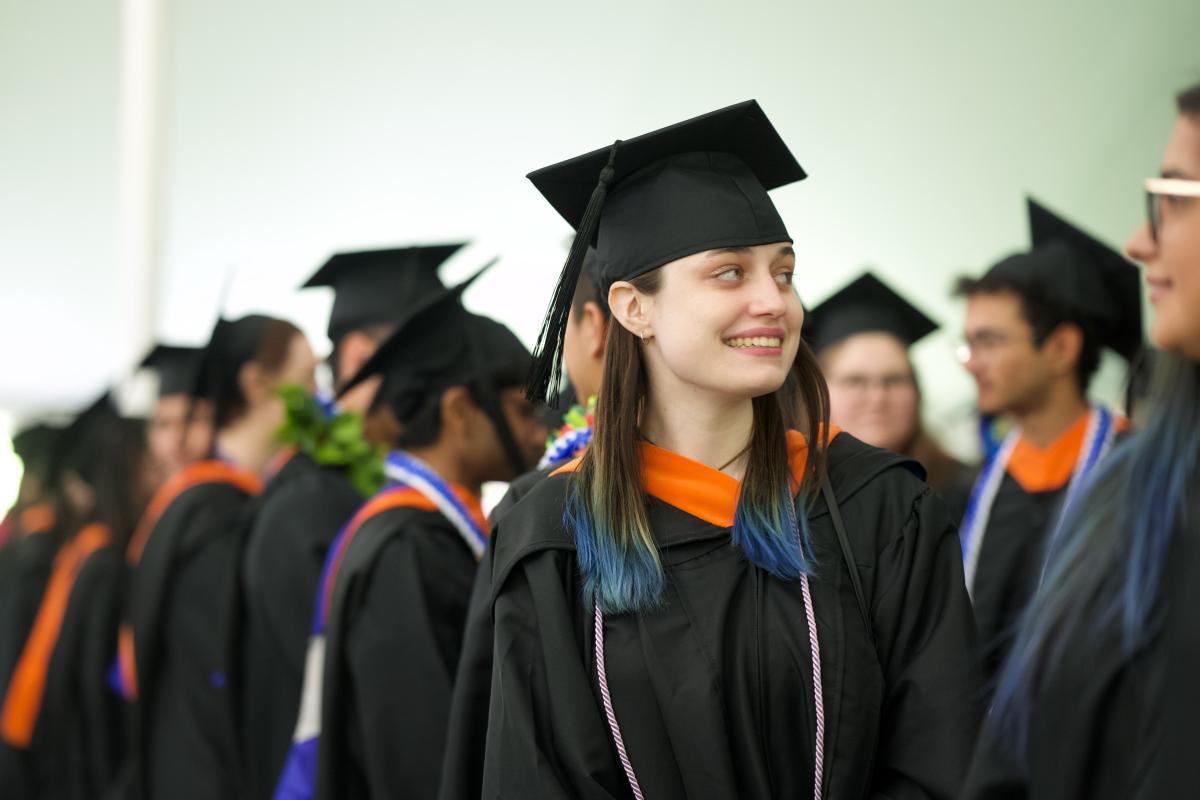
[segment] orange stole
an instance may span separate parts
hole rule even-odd
[[[75,581],[82,566],[93,553],[111,542],[111,532],[104,524],[94,523],[83,528],[56,556],[51,575],[32,628],[12,677],[0,716],[0,733],[6,742],[17,748],[26,749],[30,746],[42,705],[49,663],[55,649]]]
[[[126,553],[127,563],[133,567],[137,566],[154,528],[173,501],[188,489],[201,484],[218,483],[227,483],[240,489],[248,495],[258,495],[262,490],[262,482],[258,477],[247,471],[222,461],[206,460],[188,465],[167,480],[155,494],[130,540]],[[137,695],[136,654],[133,628],[127,623],[123,623],[118,632],[118,667],[123,691],[127,699],[134,699]]]

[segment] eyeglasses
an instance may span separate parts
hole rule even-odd
[[[958,361],[965,365],[971,358],[988,357],[1011,344],[1023,342],[1037,343],[1036,337],[997,331],[985,330],[962,338],[955,345],[954,352]]]
[[[895,373],[877,376],[873,376],[861,374],[850,374],[831,378],[830,383],[847,393],[864,394],[876,386],[885,393],[915,388],[913,375],[905,373]]]
[[[1144,186],[1146,195],[1147,217],[1153,241],[1157,242],[1163,219],[1163,199],[1170,200],[1173,207],[1193,198],[1200,198],[1200,181],[1174,178],[1150,178],[1145,180]]]

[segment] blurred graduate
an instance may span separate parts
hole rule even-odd
[[[972,469],[950,457],[926,430],[921,419],[921,389],[908,349],[938,329],[938,325],[869,271],[842,288],[805,315],[805,336],[822,366],[829,388],[831,422],[866,443],[911,457],[924,467],[928,484],[947,502],[954,520],[962,519],[974,477]]]
[[[993,709],[982,736],[964,796],[973,800],[1179,798],[1200,796],[1200,764],[1196,757],[1196,719],[1200,710],[1199,669],[1200,529],[1196,516],[1197,456],[1200,452],[1200,246],[1200,84],[1178,96],[1178,117],[1163,156],[1161,177],[1146,180],[1147,220],[1130,238],[1125,251],[1144,265],[1154,314],[1149,335],[1160,353],[1156,354],[1141,428],[1102,462],[1067,513],[1047,564],[1045,577],[1021,623],[1011,656],[1002,671]]]
[[[357,511],[329,549],[316,602],[303,699],[293,745],[276,798],[434,797],[438,791],[453,681],[461,648],[469,594],[489,533],[479,497],[483,482],[510,480],[531,468],[540,456],[546,433],[522,388],[530,366],[529,352],[505,326],[462,308],[461,295],[470,281],[434,296],[408,318],[342,389],[343,396],[374,376],[382,378],[373,403],[389,410],[399,428],[385,461],[386,488]]]
[[[269,466],[247,541],[243,569],[242,706],[254,712],[243,715],[248,797],[267,798],[274,793],[290,746],[297,719],[314,604],[321,571],[331,542],[361,503],[381,487],[382,465],[379,449],[395,426],[385,406],[369,414],[381,377],[372,375],[341,395],[336,412],[328,416],[302,387],[292,387],[287,398],[289,413],[282,437],[292,444],[279,451]],[[436,270],[463,245],[453,244],[353,252],[335,254],[305,283],[305,287],[330,287],[335,292],[327,331],[334,348],[331,361],[337,386],[345,385],[419,304],[444,289]]]
[[[1130,359],[1142,347],[1141,306],[1136,268],[1116,252],[1031,199],[1027,202],[1033,249],[1004,258],[979,278],[961,278],[956,293],[966,298],[964,364],[976,382],[980,413],[1008,415],[1014,426],[977,477],[961,527],[964,571],[978,626],[986,679],[994,676],[1009,646],[1018,619],[1041,579],[1046,553],[1064,511],[1128,423],[1105,407],[1090,405],[1086,393],[1105,346]]]

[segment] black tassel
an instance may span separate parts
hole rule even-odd
[[[607,164],[601,171],[598,181],[578,226],[553,296],[536,345],[526,391],[527,397],[534,402],[544,402],[553,407],[558,404],[563,366],[563,341],[572,302],[587,250],[595,236],[609,185],[614,175],[614,162],[622,140],[616,140],[611,147]]]

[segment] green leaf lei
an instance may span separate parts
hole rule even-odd
[[[365,497],[370,497],[384,486],[383,453],[364,438],[362,416],[354,412],[340,411],[333,417],[329,417],[311,394],[300,386],[286,385],[277,390],[286,407],[286,420],[277,432],[278,441],[296,446],[320,464],[344,469],[352,485]]]

